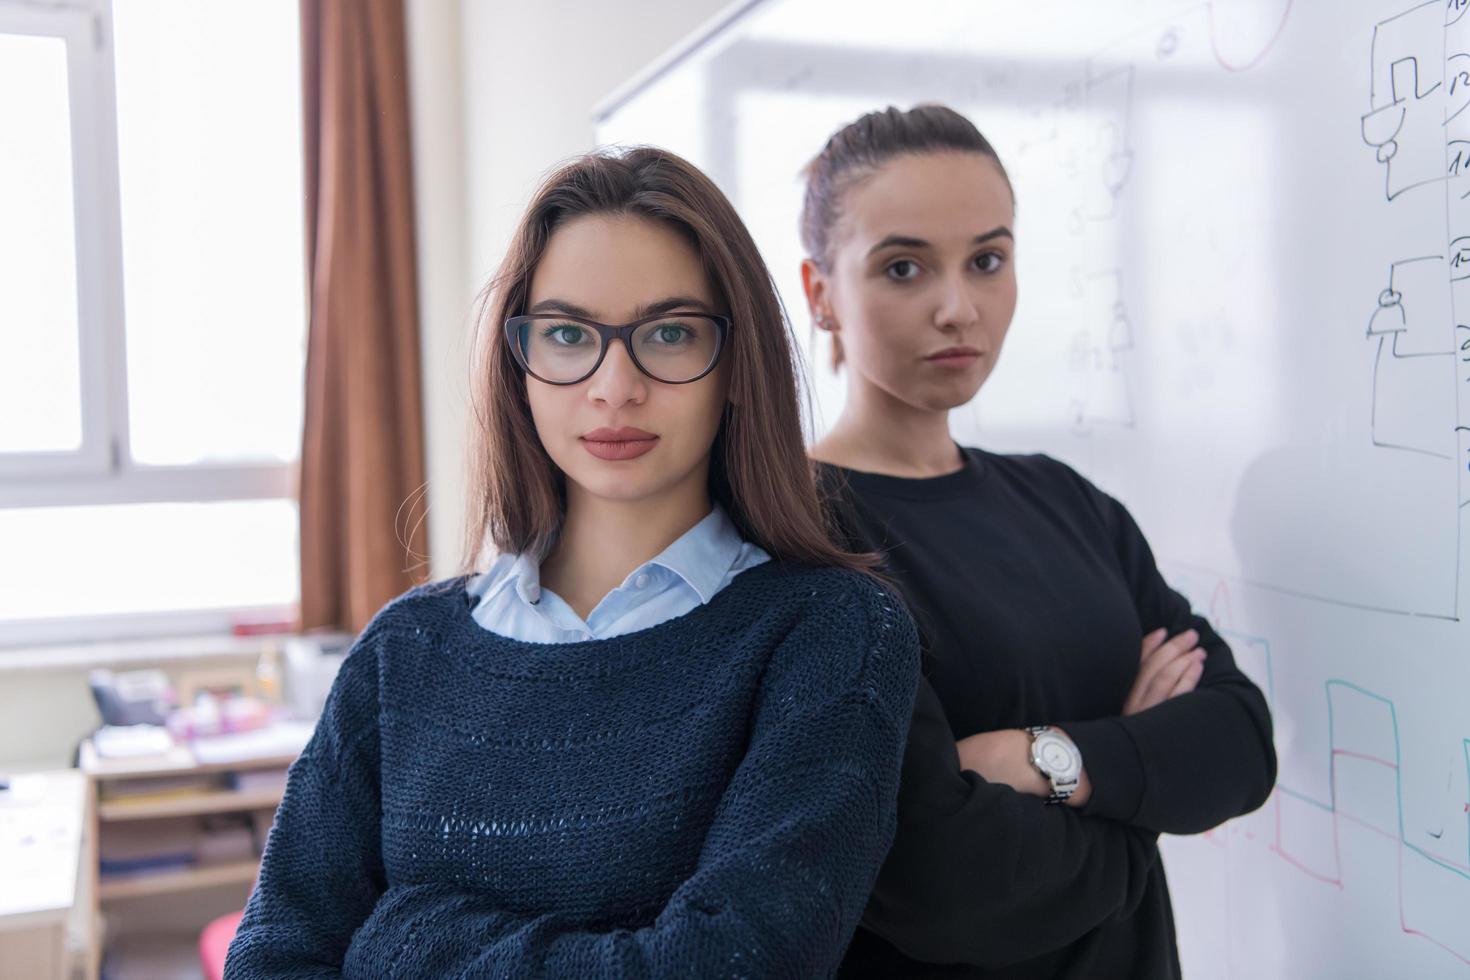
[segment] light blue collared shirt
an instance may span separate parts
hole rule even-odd
[[[738,574],[771,558],[757,545],[744,541],[724,510],[716,503],[710,513],[655,557],[632,571],[617,588],[605,595],[584,621],[563,599],[540,585],[539,561],[527,554],[500,554],[485,572],[472,578],[466,589],[479,598],[471,615],[485,629],[516,640],[541,643],[563,643],[609,638],[654,626],[687,613],[708,602]]]

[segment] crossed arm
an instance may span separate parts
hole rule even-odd
[[[817,976],[832,972],[851,937],[894,831],[899,768],[919,671],[918,640],[902,606],[871,589],[840,596],[791,630],[770,655],[757,696],[746,753],[722,797],[695,869],[652,922],[638,929],[595,929],[560,914],[524,915],[493,906],[482,893],[449,883],[394,885],[386,879],[381,850],[376,642],[366,632],[342,668],[313,739],[294,767],[263,858],[262,874],[228,954],[225,975],[231,979],[401,974],[406,976],[546,974],[625,978],[699,975]]]

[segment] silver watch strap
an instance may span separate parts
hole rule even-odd
[[[1074,779],[1069,783],[1061,783],[1054,777],[1037,768],[1048,780],[1052,789],[1046,800],[1047,804],[1052,805],[1064,803],[1074,794],[1080,780]],[[1028,726],[1024,728],[1034,741],[1038,736],[1051,730],[1050,726],[1040,725],[1042,726]],[[1033,767],[1035,763],[1033,758]]]

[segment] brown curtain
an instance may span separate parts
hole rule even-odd
[[[359,630],[386,601],[422,579],[427,565],[427,528],[421,511],[424,470],[416,269],[404,11],[401,0],[301,0],[309,317],[304,430],[300,477],[301,561],[301,627]]]

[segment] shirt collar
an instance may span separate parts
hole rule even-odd
[[[522,601],[532,605],[539,604],[541,597],[539,565],[541,564],[527,553],[517,555],[508,572],[508,577]]]
[[[488,568],[475,581],[468,590],[482,602],[488,601],[507,588],[513,588],[517,596],[524,602],[533,605],[540,601],[539,563],[527,554],[501,553],[494,558]]]
[[[680,578],[699,596],[701,603],[708,603],[738,558],[744,542],[724,509],[716,502],[709,514],[646,564],[662,566]]]
[[[708,603],[738,558],[744,542],[728,515],[717,502],[707,515],[652,559],[630,572],[623,585],[630,583],[651,566],[659,566],[679,577],[699,596],[701,603]],[[473,591],[484,601],[506,588],[513,588],[521,601],[534,607],[541,601],[540,562],[527,553],[498,555],[483,575]]]

